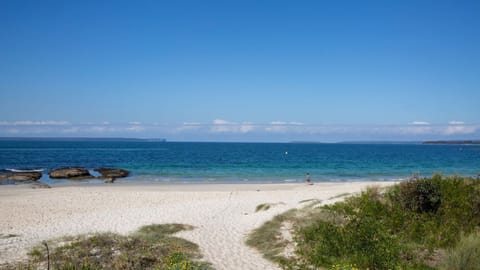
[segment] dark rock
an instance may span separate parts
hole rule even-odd
[[[88,169],[79,167],[74,167],[70,168],[65,168],[53,169],[49,174],[50,178],[55,179],[79,179],[92,178],[92,176],[89,172]]]
[[[98,168],[93,170],[101,174],[100,178],[106,178],[104,179],[113,178],[114,181],[117,178],[121,178],[126,177],[129,175],[129,171],[123,169],[113,168]]]
[[[52,187],[48,185],[48,184],[37,181],[33,182],[30,182],[32,190],[33,189],[41,188],[40,189],[46,188],[50,188]]]
[[[0,175],[0,181],[4,180],[23,181],[35,181],[41,178],[42,177],[42,173],[40,172],[12,172],[10,173],[5,173]]]
[[[41,172],[9,172],[7,173],[0,173],[0,182],[3,182],[3,184],[12,184],[17,185],[15,184],[29,185],[33,188],[52,188],[47,184],[43,183],[37,180],[41,178],[42,174]]]

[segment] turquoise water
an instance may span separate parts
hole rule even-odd
[[[447,175],[477,176],[480,172],[480,145],[432,145],[410,144],[306,144],[284,143],[211,143],[88,141],[0,141],[0,169],[42,169],[46,172],[53,168],[69,166],[80,166],[92,169],[98,167],[119,167],[132,171],[132,176],[126,181],[195,182],[296,182],[304,181],[306,172],[311,173],[313,181],[352,181],[375,180],[394,180],[407,178],[415,174],[429,176],[437,172]],[[47,176],[42,181],[53,182]]]

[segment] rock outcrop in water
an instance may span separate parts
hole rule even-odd
[[[93,176],[89,173],[88,169],[79,167],[73,167],[69,168],[60,168],[51,170],[49,174],[50,178],[55,179],[80,179],[93,178]]]
[[[99,173],[102,175],[98,178],[101,178],[105,180],[105,183],[113,183],[116,179],[117,178],[121,178],[126,177],[129,175],[129,171],[123,169],[113,168],[96,168],[98,169],[94,169],[94,171]]]
[[[36,180],[38,180],[42,177],[42,173],[40,172],[9,172],[5,173],[0,173],[0,182],[3,182],[9,184],[28,184],[33,188],[49,188],[51,187],[47,184],[46,184]]]
[[[81,167],[70,167],[66,168],[60,168],[54,169],[49,172],[49,177],[52,179],[70,179],[74,180],[91,179],[95,178],[95,177],[91,175],[88,169]],[[42,177],[42,172],[6,172],[4,173],[0,173],[0,181],[20,181],[31,182],[36,181]],[[101,174],[98,178],[103,179],[107,183],[112,183],[118,178],[123,178],[129,176],[129,171],[123,169],[115,168],[97,168],[93,170]]]
[[[0,174],[0,181],[6,180],[19,181],[36,181],[42,177],[42,173],[40,172],[8,172],[10,173],[6,173]]]

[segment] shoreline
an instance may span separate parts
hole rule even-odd
[[[71,179],[52,179],[45,175],[35,182],[48,185],[52,187],[73,186],[86,186],[91,185],[95,186],[110,185],[177,185],[181,186],[188,185],[265,185],[304,184],[306,179],[285,179],[279,180],[273,178],[264,179],[260,178],[256,179],[226,178],[211,179],[199,177],[200,178],[163,178],[153,175],[136,175],[123,178],[118,178],[112,183],[105,183],[103,178],[99,178],[83,179],[79,180]],[[398,182],[410,179],[413,176],[394,176],[396,177],[366,178],[346,178],[314,179],[311,181],[314,183],[345,183],[368,182]],[[6,180],[0,183],[0,187],[15,185],[30,184],[36,181]],[[473,176],[464,176],[467,177],[475,177]]]
[[[50,189],[34,189],[21,185],[8,185],[0,186],[0,233],[18,235],[10,238],[0,238],[0,263],[18,260],[24,258],[28,249],[42,241],[63,236],[109,231],[124,234],[130,233],[143,225],[169,223],[180,223],[194,225],[194,230],[181,232],[176,235],[198,244],[205,260],[211,262],[216,269],[279,269],[275,265],[265,259],[255,250],[245,245],[245,239],[250,232],[275,216],[290,209],[302,207],[302,200],[319,199],[324,204],[330,204],[343,199],[340,194],[359,192],[369,186],[389,186],[398,182],[363,181],[361,182],[317,182],[312,185],[301,183],[284,183],[260,184],[244,183],[212,184],[130,183],[116,183],[112,185],[73,185],[55,186]],[[256,206],[263,203],[277,203],[267,211],[255,212]]]

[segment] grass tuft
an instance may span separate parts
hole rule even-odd
[[[339,198],[345,197],[351,195],[351,193],[345,192],[347,193],[343,193],[330,197],[329,200]]]
[[[315,201],[318,199],[304,199],[306,200],[302,200],[297,203],[301,203],[300,204],[302,203],[311,202],[311,201]]]
[[[18,237],[21,235],[15,234],[0,234],[0,239],[5,239]]]
[[[256,206],[255,212],[263,211],[267,211],[269,208],[270,210],[271,204],[267,203],[262,203],[264,204],[260,204]]]
[[[480,232],[477,231],[467,236],[463,235],[457,245],[453,248],[449,250],[447,256],[443,265],[441,269],[448,270],[476,270],[480,269]]]
[[[265,203],[257,205],[255,209],[255,212],[263,211],[267,211],[268,210],[272,207],[280,204],[285,204],[282,202],[278,202],[280,203]]]

